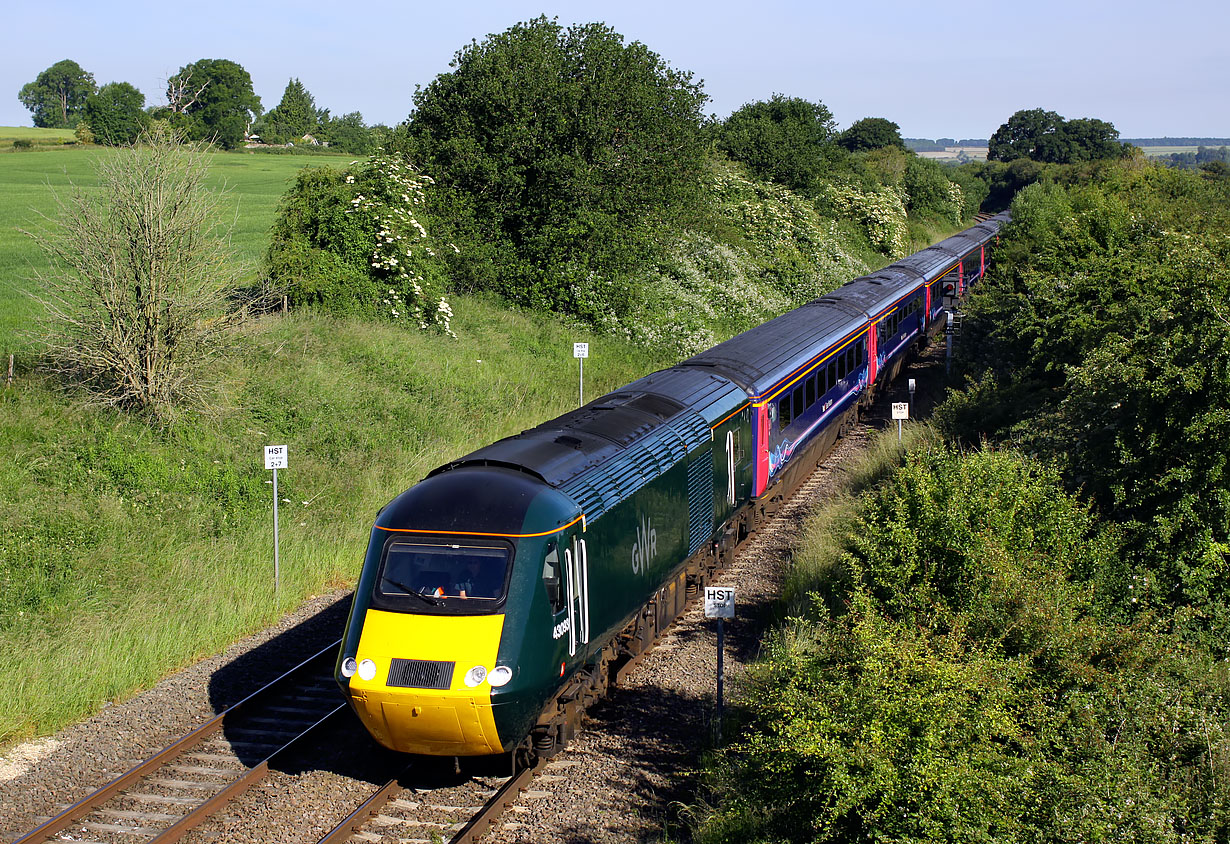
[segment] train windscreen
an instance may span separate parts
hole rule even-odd
[[[504,598],[511,548],[502,544],[455,544],[399,539],[393,539],[386,545],[380,569],[373,591],[373,605],[385,609],[414,612],[470,613],[493,610]]]

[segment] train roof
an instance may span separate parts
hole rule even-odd
[[[839,347],[856,335],[858,326],[866,327],[867,316],[859,296],[834,294],[813,301],[726,341],[683,362],[680,367],[706,369],[721,374],[742,387],[750,398],[766,394],[774,386],[815,359],[829,353],[825,351],[817,355],[816,351]]]
[[[480,449],[433,471],[429,478],[460,468],[488,466],[521,471],[571,496],[591,520],[611,505],[679,462],[689,452],[712,440],[711,428],[747,401],[745,393],[736,385],[714,373],[677,367],[651,374],[546,423]]]

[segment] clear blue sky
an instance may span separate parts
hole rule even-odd
[[[455,51],[468,42],[544,13],[565,24],[603,21],[631,40],[640,40],[676,68],[693,71],[711,98],[708,111],[722,118],[743,104],[778,92],[825,103],[843,128],[861,117],[878,116],[896,121],[906,137],[986,138],[1017,109],[1043,107],[1069,118],[1094,117],[1112,121],[1124,137],[1230,136],[1230,45],[1230,1],[1202,0],[1170,4],[1135,0],[1036,0],[1028,3],[871,0],[836,2],[675,2],[627,0],[617,3],[468,0],[461,2],[283,2],[254,0],[180,4],[139,0],[25,0],[10,5],[0,58],[0,125],[31,126],[30,115],[16,98],[21,86],[55,62],[69,57],[94,74],[96,82],[127,81],[141,89],[149,105],[165,102],[165,78],[199,58],[230,58],[247,68],[266,110],[278,104],[289,77],[299,77],[320,105],[338,114],[359,110],[369,123],[397,124],[409,114],[413,89],[445,71]]]

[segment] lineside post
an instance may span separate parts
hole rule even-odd
[[[721,744],[722,722],[724,715],[724,620],[734,618],[735,590],[731,588],[715,587],[705,587],[705,617],[717,619],[717,667],[716,690],[715,737],[716,744]]]
[[[265,468],[273,471],[273,505],[274,551],[275,600],[280,593],[280,579],[278,521],[278,482],[277,469],[282,468],[287,468],[287,445],[275,445],[264,447]]]

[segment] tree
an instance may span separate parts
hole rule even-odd
[[[627,305],[617,280],[655,247],[661,228],[696,206],[703,156],[699,117],[706,97],[690,74],[673,69],[640,42],[625,43],[623,37],[599,22],[565,28],[544,16],[471,44],[456,54],[452,70],[415,93],[415,109],[392,144],[430,176],[448,200],[454,243],[467,242],[457,270],[465,284],[491,288],[524,303],[596,317]]]
[[[204,187],[209,157],[207,149],[180,145],[175,137],[165,134],[98,161],[98,191],[73,190],[66,196],[57,196],[58,216],[32,234],[49,255],[53,270],[43,279],[47,352],[51,368],[94,402],[129,409],[165,420],[184,404],[205,405],[208,374],[214,371],[227,329],[240,314],[232,295],[240,275],[223,240],[218,236],[217,196]]]
[[[102,86],[97,93],[87,98],[84,109],[84,117],[97,143],[115,146],[131,144],[136,140],[146,123],[147,118],[144,112],[145,96],[128,82],[116,82]]]
[[[759,178],[775,182],[798,192],[808,193],[813,190],[814,182],[824,169],[824,147],[831,143],[836,124],[829,109],[821,103],[790,97],[775,93],[769,101],[759,101],[747,104],[734,112],[716,129],[716,145],[731,158],[746,164],[753,174]]]
[[[1070,163],[1119,157],[1128,148],[1118,142],[1119,132],[1111,123],[1093,118],[1081,118],[1066,121],[1060,132],[1060,140],[1065,163]]]
[[[296,140],[316,130],[318,122],[318,114],[313,97],[297,78],[291,78],[287,85],[280,103],[266,115],[265,124],[281,137]]]
[[[94,75],[82,69],[75,61],[65,59],[56,63],[38,75],[35,80],[23,86],[19,94],[19,101],[32,112],[34,126],[46,128],[74,128],[87,99],[96,89]]]
[[[1119,133],[1111,123],[1093,118],[1084,118],[1067,121],[1055,112],[1033,109],[1015,112],[1006,124],[1001,125],[989,141],[988,159],[1008,162],[1023,158],[1048,163],[1070,164],[1078,162],[1118,157],[1124,154],[1126,148],[1118,142]]]
[[[184,67],[167,82],[168,107],[173,115],[183,115],[172,123],[185,131],[189,139],[215,141],[219,146],[229,149],[239,146],[243,141],[251,124],[262,112],[261,99],[254,93],[250,75],[241,65],[227,59],[202,59]]]
[[[1038,161],[1052,161],[1049,149],[1055,142],[1064,119],[1055,112],[1038,108],[1017,111],[994,133],[989,142],[988,159],[1007,162],[1020,158],[1031,158]]]
[[[355,111],[338,118],[327,117],[321,124],[321,131],[331,148],[357,155],[367,155],[374,147],[371,131],[365,126],[361,112]]]
[[[852,153],[888,147],[906,148],[901,136],[899,125],[884,118],[868,117],[855,122],[837,138],[837,143]]]

